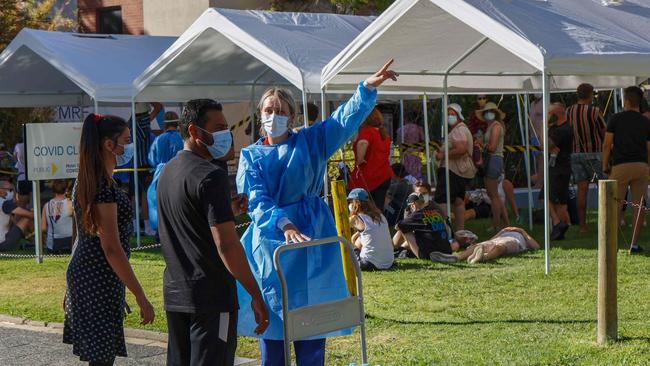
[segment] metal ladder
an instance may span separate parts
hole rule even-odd
[[[335,331],[360,326],[361,356],[362,364],[367,364],[367,358],[364,309],[363,302],[361,268],[352,246],[346,238],[336,236],[311,241],[280,246],[274,251],[274,267],[277,272],[281,286],[282,308],[284,322],[284,343],[285,365],[291,366],[291,342]],[[344,299],[297,308],[292,310],[288,310],[288,291],[285,277],[279,262],[281,254],[288,251],[329,244],[339,243],[343,243],[352,260],[355,274],[357,295],[348,297]]]

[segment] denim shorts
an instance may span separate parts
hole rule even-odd
[[[571,168],[573,176],[575,182],[591,181],[595,174],[597,179],[603,179],[604,175],[602,169],[601,153],[575,153],[571,155]]]
[[[504,157],[499,155],[489,155],[489,160],[486,168],[485,177],[492,179],[497,179],[503,174],[504,170]]]

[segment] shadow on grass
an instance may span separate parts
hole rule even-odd
[[[631,341],[643,341],[649,343],[650,343],[650,337],[632,337],[622,336],[621,338],[620,336],[616,342],[617,343],[623,343]]]
[[[458,326],[469,325],[496,324],[578,324],[595,324],[597,320],[561,320],[539,319],[515,319],[493,320],[477,320],[455,321],[418,321],[400,320],[377,317],[370,314],[366,314],[366,319],[370,319],[397,324],[406,325],[460,325]],[[639,339],[647,339],[650,341],[648,338],[639,337]],[[625,337],[621,337],[621,340]]]

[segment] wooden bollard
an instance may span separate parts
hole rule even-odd
[[[345,184],[345,182],[340,180],[331,182],[331,187],[333,202],[333,208],[338,235],[349,240],[351,239],[351,231],[349,219],[349,214]],[[343,269],[348,289],[351,295],[356,296],[356,278],[351,258],[346,248],[343,244],[340,244],[341,248],[342,261]]]
[[[597,341],[600,346],[617,339],[617,240],[619,217],[619,211],[617,180],[599,180],[598,228],[598,308]]]

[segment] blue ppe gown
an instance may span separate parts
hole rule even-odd
[[[250,306],[251,298],[238,282],[239,310],[238,335],[275,340],[283,340],[281,288],[278,277],[273,265],[273,254],[276,248],[286,244],[283,232],[278,226],[278,221],[288,219],[305,235],[313,239],[336,236],[337,232],[332,213],[320,195],[328,159],[353,136],[375,105],[377,92],[360,84],[351,99],[337,109],[326,121],[290,134],[285,142],[275,145],[264,145],[262,139],[241,150],[237,179],[237,192],[247,194],[249,202],[249,214],[253,222],[241,238],[252,272],[256,279],[269,310],[269,327],[262,336],[254,335],[256,324]],[[343,274],[340,248],[338,242],[328,245],[291,251],[283,254],[280,262],[288,284],[288,297],[290,309],[341,299],[349,295]],[[313,339],[350,334],[350,329],[318,336]]]
[[[148,157],[149,165],[155,169],[152,181],[147,190],[147,199],[150,225],[153,230],[157,230],[157,209],[156,194],[158,179],[164,167],[168,161],[175,157],[178,152],[184,149],[184,145],[183,141],[178,131],[174,130],[169,130],[158,136],[154,141],[149,151]]]

